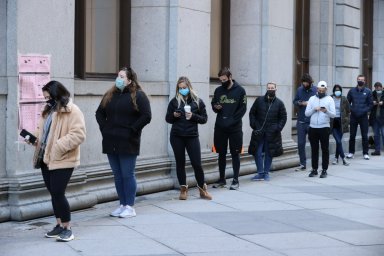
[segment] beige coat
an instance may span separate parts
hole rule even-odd
[[[72,168],[78,166],[80,163],[80,144],[86,139],[86,131],[84,117],[80,109],[71,101],[67,104],[67,108],[60,108],[60,114],[53,112],[52,121],[47,141],[44,157],[44,163],[48,165],[49,170],[52,170],[66,168]],[[42,136],[45,119],[41,118],[38,130],[38,139],[40,140]]]

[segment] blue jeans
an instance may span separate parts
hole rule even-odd
[[[297,133],[298,151],[300,160],[300,164],[306,167],[306,153],[305,149],[306,145],[306,137],[308,133],[309,123],[305,123],[298,121],[297,122]]]
[[[381,138],[384,145],[384,125],[382,125],[378,122],[376,120],[373,124],[374,138],[375,150],[376,152],[380,152],[381,147],[381,143],[380,136],[381,134]]]
[[[258,147],[256,152],[255,159],[257,169],[257,173],[260,174],[264,174],[264,175],[269,173],[272,161],[272,158],[269,153],[269,149],[268,142],[267,142],[264,137],[262,140],[258,142]],[[264,153],[264,167],[263,164],[263,151]]]
[[[342,140],[343,134],[341,128],[333,128],[332,131],[333,136],[336,142],[336,147],[335,158],[339,159],[339,155],[343,160],[345,157],[344,151],[343,149]]]
[[[136,191],[137,186],[136,182],[135,173],[135,168],[137,155],[123,154],[107,154],[108,158],[112,171],[113,171],[116,190],[119,198],[120,204],[124,206],[128,205],[133,206],[135,201]]]

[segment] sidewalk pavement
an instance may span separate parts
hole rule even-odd
[[[120,255],[222,255],[297,256],[310,255],[323,256],[384,256],[384,156],[371,157],[369,161],[363,160],[362,155],[356,155],[348,167],[341,165],[330,165],[327,178],[308,178],[308,172],[296,172],[292,169],[273,172],[270,181],[255,182],[250,180],[251,176],[241,176],[239,190],[214,189],[209,186],[209,191],[213,197],[212,201],[200,200],[197,189],[190,189],[188,201],[177,200],[179,192],[175,190],[138,197],[136,207],[137,216],[133,218],[118,218],[108,217],[109,213],[117,207],[117,202],[101,204],[86,210],[73,212],[72,219],[75,240],[67,243],[44,238],[44,234],[54,226],[54,219],[50,217],[21,222],[12,222],[0,223],[0,256],[7,256],[45,256],[59,255],[72,256],[105,255],[109,256]]]

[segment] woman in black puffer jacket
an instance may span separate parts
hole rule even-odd
[[[252,106],[249,114],[250,120],[250,125],[253,130],[249,147],[248,153],[254,156],[258,173],[251,180],[269,180],[269,173],[273,157],[279,156],[283,154],[282,139],[281,132],[285,125],[287,120],[287,113],[283,102],[275,96],[276,88],[276,83],[267,83],[267,93],[263,96],[257,98]],[[264,154],[264,160],[263,157],[263,152]]]
[[[179,200],[187,200],[188,185],[186,181],[185,164],[185,149],[187,152],[194,170],[201,198],[210,200],[212,199],[211,195],[207,192],[207,186],[204,179],[204,174],[201,163],[201,155],[200,144],[198,136],[198,124],[205,124],[207,121],[207,115],[204,102],[196,95],[188,78],[186,77],[180,77],[176,85],[176,91],[175,96],[169,103],[165,120],[172,125],[170,137],[170,142],[173,149],[176,161],[176,168],[177,176],[180,186],[180,193]]]

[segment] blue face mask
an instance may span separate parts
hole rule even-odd
[[[335,93],[334,93],[336,97],[340,97],[342,93],[340,92],[342,91],[335,91]]]
[[[179,89],[179,93],[184,96],[187,96],[189,93],[189,88],[185,88],[183,89]]]
[[[125,87],[124,80],[118,77],[119,78],[116,78],[115,82],[115,86],[120,90],[122,91]]]

